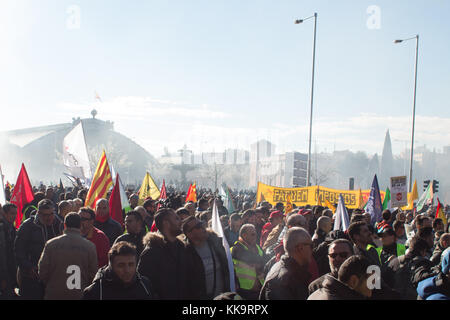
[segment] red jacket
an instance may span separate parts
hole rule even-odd
[[[98,267],[100,268],[108,264],[108,252],[110,248],[110,242],[107,236],[100,230],[94,227],[93,228],[92,238],[88,238],[96,247],[98,262]]]

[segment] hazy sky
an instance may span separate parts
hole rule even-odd
[[[74,117],[90,117],[90,111],[96,107],[99,119],[114,121],[116,130],[139,143],[155,156],[162,155],[164,145],[174,152],[185,144],[195,151],[221,151],[225,148],[248,148],[257,138],[268,138],[276,144],[279,152],[295,150],[307,153],[308,139],[312,57],[313,19],[296,26],[293,20],[318,14],[315,97],[313,124],[313,151],[349,150],[381,153],[386,130],[390,129],[394,154],[402,152],[410,140],[413,95],[415,40],[396,45],[392,41],[420,35],[416,122],[416,144],[439,149],[450,144],[450,110],[449,105],[450,71],[450,0],[415,1],[411,0],[379,1],[208,0],[181,0],[87,1],[43,0],[37,1],[3,0],[0,4],[0,100],[3,130],[7,130],[68,122]],[[95,90],[103,101],[95,101]],[[376,5],[376,11],[367,10]]]

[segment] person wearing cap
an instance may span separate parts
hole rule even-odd
[[[417,287],[418,299],[427,300],[450,300],[450,248],[447,248],[442,255],[441,268],[439,274],[421,281]]]
[[[394,257],[398,257],[404,255],[406,251],[406,247],[402,244],[397,242],[397,237],[395,232],[390,226],[386,226],[380,230],[379,233],[382,242],[382,246],[376,248],[380,261],[381,265],[385,265]]]
[[[260,246],[263,247],[266,241],[269,234],[274,228],[283,223],[284,219],[284,215],[283,215],[282,211],[276,210],[278,211],[274,211],[270,214],[269,221],[263,226],[261,234],[260,242]]]

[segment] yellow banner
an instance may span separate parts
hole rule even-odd
[[[320,186],[315,186],[299,188],[286,188],[271,186],[258,182],[257,195],[257,203],[264,200],[274,205],[279,202],[280,202],[286,205],[287,201],[287,196],[290,195],[291,200],[296,206],[317,205],[317,203],[324,203],[327,201],[333,204],[337,204],[339,200],[339,195],[342,195],[346,208],[355,209],[364,205],[367,200],[370,190],[361,190],[361,193],[367,197],[361,197],[359,190],[347,190],[333,189]],[[380,191],[381,197],[383,200],[385,192]]]

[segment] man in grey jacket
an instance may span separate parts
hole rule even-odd
[[[45,287],[45,292],[44,299],[51,300],[74,300],[81,299],[83,295],[83,291],[92,281],[97,271],[97,255],[95,245],[88,240],[82,237],[80,232],[81,222],[81,218],[77,213],[73,212],[65,216],[64,225],[65,225],[64,234],[48,241],[45,246],[38,264],[38,270],[39,276]]]

